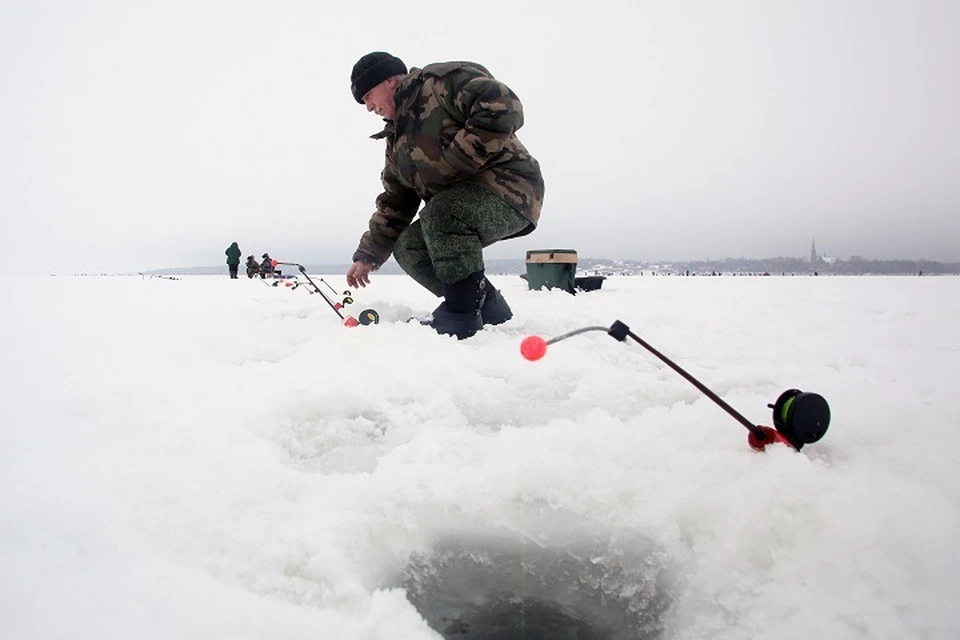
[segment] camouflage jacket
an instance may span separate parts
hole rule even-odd
[[[399,235],[411,223],[421,203],[453,184],[464,182],[479,184],[498,194],[531,223],[519,236],[531,232],[539,219],[544,192],[544,185],[538,164],[514,134],[523,124],[522,106],[516,95],[504,84],[494,79],[484,67],[471,62],[448,62],[428,65],[422,69],[412,68],[395,92],[396,116],[374,139],[386,138],[386,162],[381,177],[384,190],[376,200],[377,207],[353,257],[379,266],[389,258]]]

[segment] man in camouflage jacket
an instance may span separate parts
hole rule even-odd
[[[376,200],[376,209],[357,248],[346,280],[352,288],[369,284],[369,274],[393,255],[401,267],[424,287],[444,299],[428,323],[441,333],[467,338],[486,324],[499,324],[513,317],[508,304],[484,275],[482,249],[497,241],[531,233],[539,218],[545,188],[538,164],[514,134],[523,124],[522,104],[514,93],[479,64],[468,62],[437,63],[409,71],[400,59],[380,51],[361,57],[351,75],[353,98],[386,120],[385,129],[372,137],[386,141],[385,166],[381,175],[383,191]]]

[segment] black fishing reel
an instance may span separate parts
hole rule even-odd
[[[362,310],[358,315],[358,323],[365,326],[379,324],[380,320],[379,312],[371,308]]]
[[[824,436],[828,428],[831,416],[829,405],[823,397],[815,393],[806,392],[796,389],[789,389],[781,394],[774,404],[767,404],[773,411],[773,420],[776,430],[784,436],[795,449],[800,450],[804,445],[816,442]]]

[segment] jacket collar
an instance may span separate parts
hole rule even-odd
[[[370,136],[371,139],[377,140],[394,136],[396,132],[396,126],[395,121],[384,119],[384,128],[380,131]]]

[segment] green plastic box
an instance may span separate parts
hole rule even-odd
[[[526,252],[526,277],[529,289],[534,290],[558,288],[575,294],[575,277],[577,265],[577,251],[570,249],[548,249],[546,250],[531,250]]]

